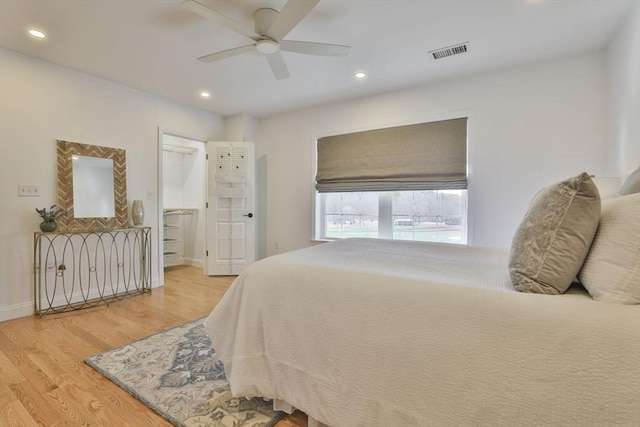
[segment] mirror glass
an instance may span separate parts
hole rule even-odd
[[[113,160],[109,158],[102,158],[85,156],[73,155],[72,160],[74,214],[76,218],[94,218],[115,217],[114,185]]]

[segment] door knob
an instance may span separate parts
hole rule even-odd
[[[253,213],[250,213],[242,215],[250,218],[254,217],[253,216]]]

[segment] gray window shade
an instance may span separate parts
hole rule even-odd
[[[467,117],[442,121],[374,130],[320,138],[317,145],[317,164],[316,187],[319,192],[373,191],[459,189],[467,189],[466,140]]]

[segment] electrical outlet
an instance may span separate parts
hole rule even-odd
[[[18,187],[18,196],[21,197],[40,197],[40,185],[33,185],[19,184]]]

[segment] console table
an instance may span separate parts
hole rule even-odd
[[[98,306],[133,296],[151,292],[151,246],[150,227],[136,227],[103,231],[34,233],[34,273],[35,313],[39,315],[58,313]]]

